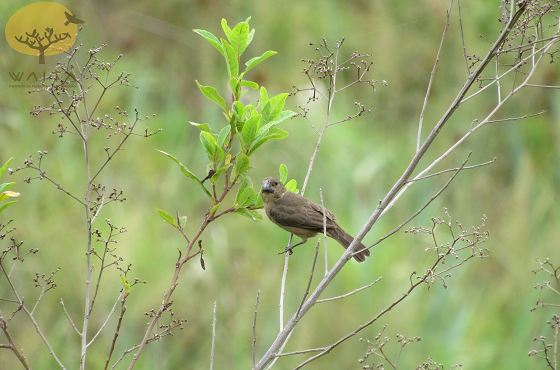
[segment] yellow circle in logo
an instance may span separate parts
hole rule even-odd
[[[53,2],[37,2],[24,7],[17,11],[8,21],[5,30],[6,39],[11,47],[18,52],[29,55],[39,56],[39,63],[44,65],[45,61],[44,56],[59,54],[69,49],[74,43],[76,39],[77,29],[77,24],[84,22],[73,15],[68,9],[61,5]]]

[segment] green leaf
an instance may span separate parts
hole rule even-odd
[[[173,156],[172,155],[162,151],[158,150],[161,153],[165,155],[170,158],[180,166],[181,170],[187,177],[191,178],[196,181],[210,198],[213,199],[213,198],[210,192],[205,188],[200,179],[185,166],[177,159]]]
[[[201,124],[189,121],[190,124],[198,128],[202,131],[210,133],[214,133],[213,132],[208,124]]]
[[[268,58],[278,53],[275,51],[266,51],[266,52],[261,55],[262,56],[255,57],[246,62],[246,68],[244,72],[245,73],[255,66],[263,61]]]
[[[294,112],[289,110],[285,110],[281,112],[275,120],[270,122],[269,124],[273,124],[274,125],[280,123],[285,120],[294,116],[298,114]]]
[[[241,86],[238,79],[234,77],[231,77],[230,80],[230,86],[232,93],[234,97],[234,100],[238,101],[241,97]]]
[[[254,111],[254,113],[245,123],[242,130],[242,134],[245,147],[244,149],[248,150],[251,144],[255,138],[259,128],[259,122],[262,116]]]
[[[237,194],[236,199],[235,205],[242,207],[243,207],[255,201],[256,199],[256,195],[253,189],[249,187],[250,188],[246,188],[243,192]],[[253,197],[252,201],[251,202],[251,197]]]
[[[256,222],[257,221],[260,219],[262,220],[262,216],[256,212],[255,211],[251,211],[246,208],[239,208],[234,211],[234,212],[238,214],[240,214],[251,219]]]
[[[217,143],[215,138],[209,133],[204,131],[200,133],[200,140],[206,151],[210,159],[212,159],[216,157],[217,147]]]
[[[288,132],[285,131],[281,129],[272,127],[274,128],[272,128],[270,129],[268,135],[265,136],[265,139],[269,140],[270,139],[280,139],[284,138],[288,136]]]
[[[178,226],[176,222],[176,219],[170,215],[166,212],[160,209],[156,209],[157,212],[162,219],[168,223],[172,225],[177,228]]]
[[[224,53],[223,48],[219,40],[211,33],[207,31],[199,29],[194,29],[193,31],[204,37],[207,40],[223,55]]]
[[[241,86],[246,86],[254,89],[257,90],[259,89],[259,85],[256,83],[252,81],[242,80],[241,82]]]
[[[255,109],[255,106],[252,104],[248,104],[248,105],[244,107],[243,111],[240,115],[241,118],[244,119],[249,118],[252,113]]]
[[[10,201],[5,203],[0,206],[0,212],[1,212],[9,206],[10,206],[18,201]]]
[[[219,147],[223,147],[229,137],[229,135],[231,131],[231,126],[229,125],[227,125],[221,130],[218,136],[217,144]]]
[[[241,183],[237,192],[235,201],[235,205],[238,205],[242,207],[252,203],[256,200],[256,195],[253,189],[253,185],[252,181],[249,176],[245,176],[245,177]]]
[[[239,73],[239,64],[235,51],[232,46],[223,39],[221,39],[225,52],[225,57],[228,69],[228,77],[237,77]]]
[[[126,297],[130,294],[131,290],[131,287],[129,283],[127,282],[126,277],[124,274],[121,274],[120,277],[121,282],[124,288],[124,296]]]
[[[215,214],[215,213],[218,209],[221,204],[222,203],[219,203],[215,204],[212,208],[209,213],[210,215]]]
[[[13,158],[12,156],[11,158],[9,158],[5,164],[0,168],[0,177],[1,177],[6,169],[10,162]]]
[[[187,220],[187,216],[180,216],[179,219],[179,227],[182,231],[186,225]]]
[[[222,28],[228,40],[230,40],[231,34],[231,29],[228,25],[226,19],[222,18],[221,23]]]
[[[262,109],[262,119],[261,124],[264,125],[268,123],[276,120],[281,114],[285,104],[286,99],[289,94],[288,93],[284,93],[273,97],[267,102]]]
[[[266,89],[263,85],[260,90],[260,102],[261,110],[268,104],[269,100],[268,94]]]
[[[252,188],[253,186],[253,184],[251,178],[248,176],[246,176],[241,183],[238,190],[236,197],[235,204],[238,204],[239,195],[245,190],[248,188]]]
[[[1,193],[0,194],[0,201],[2,201],[8,198],[15,197],[19,197],[20,195],[20,193],[11,191],[5,191]],[[2,185],[4,185],[3,183]]]
[[[240,116],[241,116],[245,108],[244,106],[241,102],[237,101],[235,101],[232,106],[232,111],[236,114]],[[230,123],[231,125],[231,122]]]
[[[287,179],[288,173],[287,167],[283,164],[281,164],[279,168],[280,177],[280,181],[283,183],[285,183]]]
[[[255,31],[255,29],[252,29],[249,33],[247,43],[247,48],[250,45],[253,39]],[[246,21],[247,23],[249,22],[247,21]]]
[[[263,137],[267,135],[271,127],[283,121],[288,118],[293,116],[297,114],[296,113],[289,111],[283,111],[280,115],[277,120],[268,123],[262,126],[257,133],[256,138],[255,136],[254,142],[259,142]]]
[[[232,175],[234,179],[243,174],[248,170],[249,166],[249,158],[247,155],[243,154],[238,154],[236,158],[233,170],[233,174]]]
[[[215,182],[219,179],[220,175],[223,171],[228,169],[233,164],[229,163],[224,166],[218,169],[215,174],[211,177],[210,181],[213,183],[217,183]]]
[[[263,220],[263,218],[261,214],[253,210],[250,210],[250,212],[253,217],[253,221],[257,222],[259,220]]]
[[[224,111],[228,110],[224,99],[218,94],[216,89],[210,86],[202,86],[197,80],[196,82],[197,84],[204,96],[213,101],[217,103]]]
[[[285,185],[286,189],[292,192],[297,192],[297,181],[294,179],[292,179]]]
[[[287,134],[289,133],[285,131],[277,128],[272,127],[268,132],[268,135],[265,136],[259,140],[254,142],[254,143],[251,147],[248,153],[248,155],[250,155],[259,147],[267,141],[271,139],[280,139],[284,138],[289,135]]]
[[[234,28],[231,33],[231,37],[230,41],[233,48],[236,54],[238,60],[247,47],[248,38],[249,34],[249,25],[244,22],[237,24]]]
[[[0,184],[0,193],[2,193],[8,188],[15,184],[15,182],[9,182],[11,183],[6,183]]]
[[[259,193],[257,193],[257,197],[255,201],[255,204],[251,207],[255,209],[259,209],[263,207],[264,203],[262,199],[262,194],[259,190]]]

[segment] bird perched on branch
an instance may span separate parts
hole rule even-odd
[[[262,187],[262,198],[264,202],[264,207],[267,215],[270,220],[277,225],[301,238],[302,241],[290,247],[287,251],[290,252],[295,247],[306,242],[310,238],[323,233],[324,225],[323,208],[326,218],[326,235],[334,239],[346,249],[354,239],[339,226],[335,217],[330,211],[318,204],[300,195],[287,190],[282,182],[272,177],[268,177],[263,180]],[[359,262],[363,262],[370,253],[364,244],[360,243],[356,250],[362,252],[352,256]]]

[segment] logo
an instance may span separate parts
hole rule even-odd
[[[85,23],[62,5],[52,2],[37,2],[24,7],[19,10],[8,20],[5,30],[5,36],[10,46],[19,53],[38,57],[38,64],[45,64],[45,56],[56,55],[68,50],[76,42],[77,24]]]

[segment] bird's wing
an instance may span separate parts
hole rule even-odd
[[[71,18],[72,16],[72,15],[65,11],[65,14],[67,18]]]
[[[282,226],[295,227],[319,231],[323,231],[323,215],[321,206],[297,194],[289,192],[276,202],[276,206],[270,210],[276,223]],[[336,226],[334,215],[325,208],[326,218],[326,226],[329,228]]]

